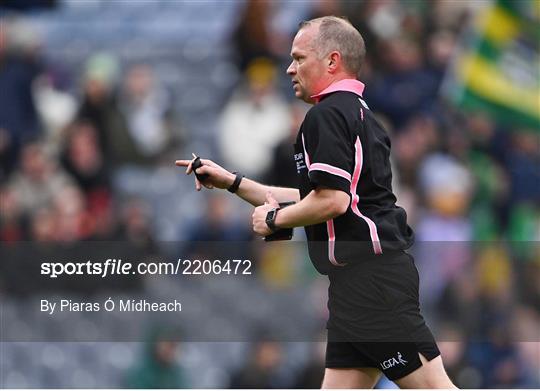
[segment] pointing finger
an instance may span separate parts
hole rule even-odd
[[[176,160],[175,163],[176,166],[180,166],[184,167],[188,165],[189,165],[190,161],[191,160]]]

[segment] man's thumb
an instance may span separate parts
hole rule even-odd
[[[280,204],[277,201],[273,196],[271,192],[267,192],[266,195],[266,199],[268,203],[274,206],[278,206]]]

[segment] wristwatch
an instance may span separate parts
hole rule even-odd
[[[232,193],[236,193],[244,176],[241,173],[237,172],[233,172],[234,175],[235,173],[235,179],[231,185],[227,190]]]
[[[267,213],[265,221],[267,225],[272,231],[273,232],[277,231],[278,229],[275,224],[275,220],[277,216],[277,213],[280,208],[276,207],[272,209]]]

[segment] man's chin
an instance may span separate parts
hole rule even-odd
[[[306,103],[310,104],[314,104],[315,102],[315,100],[308,95],[307,96],[299,91],[295,91],[295,97],[300,100],[304,101]]]
[[[306,97],[302,90],[296,88],[294,89],[295,97],[300,100],[307,101],[306,98]]]

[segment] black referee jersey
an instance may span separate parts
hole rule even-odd
[[[311,261],[320,273],[326,274],[334,268],[349,265],[411,247],[413,240],[413,232],[407,224],[405,211],[395,204],[396,200],[391,184],[392,177],[390,161],[390,140],[384,129],[377,121],[362,98],[364,84],[357,80],[347,79],[333,84],[313,98],[318,102],[308,112],[301,126],[296,140],[294,157],[299,178],[299,190],[302,198],[318,186],[341,190],[350,195],[351,201],[346,213],[325,223],[305,227]]]

